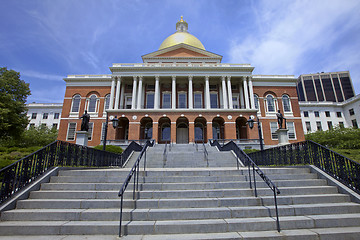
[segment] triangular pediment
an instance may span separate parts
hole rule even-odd
[[[182,43],[180,44],[156,51],[142,56],[143,60],[147,59],[168,58],[187,58],[185,59],[194,58],[200,58],[205,59],[203,58],[217,59],[221,61],[222,57],[221,55],[215,54],[211,52],[198,48],[185,44]]]

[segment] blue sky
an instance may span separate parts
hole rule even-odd
[[[197,37],[203,44],[207,50],[223,56],[223,62],[238,63],[250,63],[255,67],[254,74],[291,74],[296,76],[309,73],[350,70],[356,94],[360,94],[360,0],[324,0],[320,1],[270,0],[256,1],[244,0],[228,1],[208,0],[183,1],[137,0],[122,1],[78,0],[18,0],[14,1],[0,0],[2,8],[0,16],[0,66],[19,71],[22,79],[30,84],[32,95],[28,98],[28,102],[62,102],[65,90],[63,78],[70,74],[109,74],[112,63],[126,63],[141,62],[141,56],[157,50],[164,39],[175,31],[175,25],[182,14],[189,25],[189,32]]]

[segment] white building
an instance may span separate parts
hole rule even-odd
[[[360,121],[360,94],[353,97],[342,102],[314,102],[305,102],[300,101],[299,104],[300,108],[303,127],[305,133],[314,132],[318,130],[329,130],[330,128],[338,126],[343,127],[353,127],[358,128],[358,124]]]
[[[54,128],[59,129],[59,126],[61,115],[63,104],[61,103],[31,103],[26,105],[28,110],[27,115],[30,121],[27,127],[28,128],[42,126],[40,125],[46,126],[49,128]]]

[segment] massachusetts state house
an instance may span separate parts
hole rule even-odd
[[[103,138],[107,113],[110,118],[117,116],[119,124],[115,130],[109,121],[107,139],[114,143],[125,143],[129,140],[154,139],[159,143],[170,141],[177,143],[186,143],[211,139],[236,139],[240,143],[255,141],[259,138],[257,124],[251,130],[246,122],[250,117],[254,118],[258,117],[261,123],[263,139],[266,146],[278,144],[276,111],[280,110],[287,121],[289,142],[304,141],[304,137],[296,89],[297,78],[292,75],[252,75],[254,67],[249,64],[240,64],[222,63],[222,56],[206,50],[201,41],[188,32],[188,23],[182,19],[176,23],[176,32],[165,39],[157,51],[142,56],[143,63],[115,63],[110,68],[111,74],[93,75],[69,75],[64,79],[66,83],[66,89],[61,118],[58,139],[76,143],[76,131],[80,129],[81,122],[80,118],[86,109],[90,115],[89,146],[100,145]]]

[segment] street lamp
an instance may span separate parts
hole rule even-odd
[[[258,131],[260,146],[261,151],[265,150],[264,149],[262,135],[261,131],[261,127],[260,122],[258,117],[257,116],[257,120],[256,122],[258,125]],[[252,116],[250,116],[248,121],[247,119],[248,126],[249,124],[250,129],[253,129],[255,121],[254,120]]]
[[[108,123],[108,114],[107,112],[106,120],[105,129],[103,143],[103,149],[105,152],[106,146],[107,137]],[[115,130],[118,126],[119,119],[118,121],[117,116],[116,116],[110,121],[112,121],[113,127]]]

